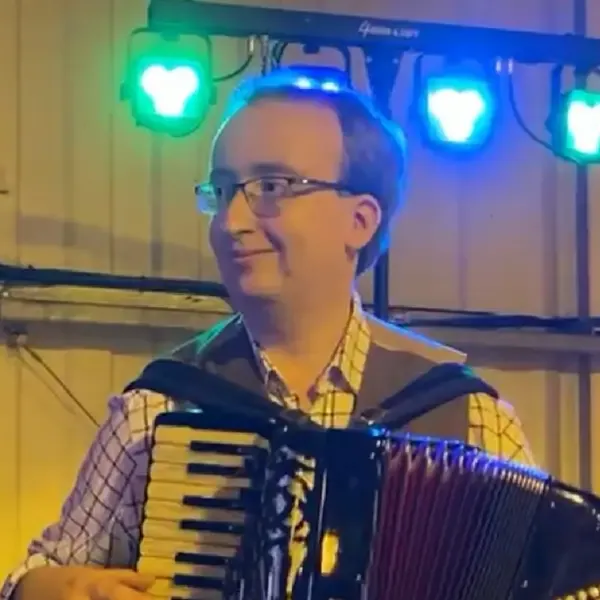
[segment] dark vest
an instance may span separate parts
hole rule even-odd
[[[376,412],[383,402],[428,373],[437,365],[448,363],[463,363],[466,357],[460,352],[368,316],[372,336],[361,387],[354,409],[354,417]],[[240,318],[234,316],[221,322],[173,351],[167,358],[193,366],[254,394],[268,399],[249,340]],[[402,429],[414,434],[468,441],[468,397],[462,394],[415,419]],[[497,396],[494,390],[473,376],[476,385],[472,390]],[[145,387],[145,376],[156,364],[151,362],[141,377],[130,385],[128,389]],[[177,392],[171,394],[177,399]]]

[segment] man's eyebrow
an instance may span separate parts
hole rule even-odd
[[[277,174],[279,175],[300,176],[297,170],[294,169],[290,166],[282,162],[261,162],[252,164],[249,170],[249,173],[254,176],[273,175]]]
[[[294,177],[303,177],[300,173],[285,163],[276,161],[269,161],[267,162],[261,162],[253,163],[248,167],[243,170],[244,179],[274,175],[284,175]],[[236,180],[240,179],[240,173],[230,168],[221,167],[211,170],[209,177],[210,181],[227,179]]]

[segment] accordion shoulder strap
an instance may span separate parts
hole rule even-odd
[[[272,416],[274,405],[265,398],[248,390],[204,369],[172,359],[157,359],[148,364],[138,379],[132,382],[124,389],[124,393],[136,390],[147,390],[162,394],[175,400],[197,408],[212,408],[227,412],[242,412],[247,411]]]
[[[147,365],[139,378],[132,382],[124,389],[124,393],[136,390],[148,390],[171,398],[185,409],[200,409],[224,415],[238,415],[245,417],[267,420],[276,418],[291,424],[316,427],[307,415],[297,410],[288,409],[274,403],[266,398],[232,382],[225,378],[199,367],[171,359],[157,359]]]
[[[366,420],[391,429],[403,429],[412,422],[454,401],[476,393],[482,393],[498,399],[496,390],[480,378],[467,366],[457,363],[443,363],[434,366],[393,395],[382,402],[375,408],[363,412],[360,416],[362,420]]]

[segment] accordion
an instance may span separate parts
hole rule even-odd
[[[600,500],[533,469],[491,457],[480,450],[461,443],[396,434],[368,425],[341,430],[328,430],[302,423],[196,411],[165,413],[156,420],[137,564],[138,570],[157,577],[150,596],[161,598],[223,600],[528,600],[600,598]]]

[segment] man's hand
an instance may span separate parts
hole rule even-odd
[[[102,569],[87,567],[75,567],[69,582],[65,591],[64,600],[146,600],[150,597],[145,593],[154,581],[153,577],[129,570],[113,569]]]
[[[147,592],[154,581],[153,577],[140,574],[132,570],[110,569],[81,566],[41,567],[33,569],[25,575],[19,584],[13,599],[18,600],[89,600],[148,600],[149,596]]]

